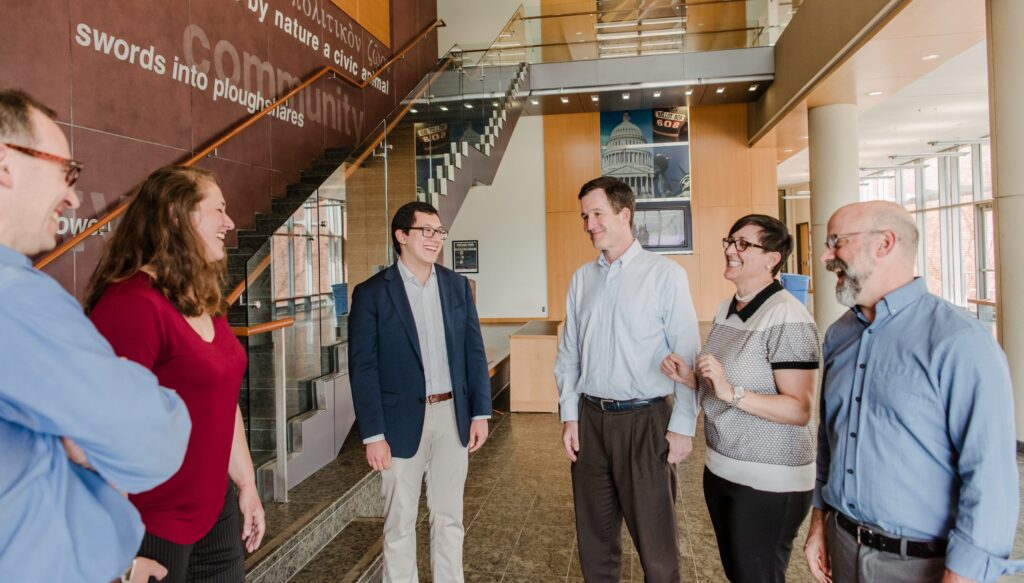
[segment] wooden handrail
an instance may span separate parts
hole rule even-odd
[[[333,73],[339,78],[362,90],[422,41],[429,33],[445,24],[442,19],[437,19],[372,74],[361,82],[353,81],[340,70],[330,65],[326,65],[315,71],[302,82],[270,105],[234,126],[205,148],[185,161],[182,165],[190,167],[202,159],[271,112],[293,96],[307,88],[328,73]],[[112,211],[78,234],[51,251],[34,264],[35,269],[42,269],[121,215],[126,211],[129,201],[125,201],[116,207]]]
[[[419,98],[452,63],[453,59],[449,58],[440,66],[427,83],[424,83],[414,96],[406,102],[401,111],[387,126],[386,130],[380,132],[369,140],[358,156],[343,172],[346,179],[350,178],[363,162],[405,116]],[[269,255],[257,265],[244,281],[235,286],[225,299],[229,305],[237,301],[246,288],[270,266],[270,255]]]
[[[295,324],[295,320],[291,317],[287,317],[281,319],[268,322],[248,327],[232,327],[232,332],[239,337],[250,337],[289,327]]]
[[[996,301],[992,300],[973,298],[967,298],[966,302],[980,306],[988,306],[993,308],[997,306]]]

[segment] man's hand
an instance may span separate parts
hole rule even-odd
[[[963,577],[952,571],[947,568],[944,571],[944,573],[940,583],[974,583],[974,580]]]
[[[367,460],[371,468],[378,471],[383,471],[391,468],[391,452],[386,440],[380,440],[366,445],[366,454]]]
[[[152,559],[141,557],[136,557],[135,563],[130,583],[147,583],[151,577],[159,581],[164,579],[168,572],[166,568]]]
[[[826,513],[816,507],[812,512],[808,535],[804,547],[804,553],[810,571],[815,580],[821,583],[831,583],[831,568],[826,535]]]
[[[472,453],[480,449],[487,439],[489,431],[488,419],[471,420],[469,435],[469,452]]]
[[[692,451],[692,437],[668,431],[665,437],[669,444],[668,463],[675,465],[687,458]]]
[[[567,421],[563,423],[562,441],[565,452],[569,460],[573,462],[577,461],[577,453],[580,449],[579,440],[579,425],[578,421]]]
[[[240,487],[238,495],[239,509],[242,515],[243,522],[242,537],[247,552],[252,553],[259,547],[266,530],[265,523],[265,514],[256,487],[255,483]]]
[[[661,372],[675,382],[693,389],[697,389],[697,380],[692,368],[676,353],[671,353],[663,359],[660,366]]]
[[[71,439],[67,437],[61,437],[61,442],[68,458],[71,462],[88,470],[94,470],[89,461],[86,455],[80,447]]]

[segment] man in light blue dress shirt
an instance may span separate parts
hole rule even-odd
[[[581,568],[586,582],[618,582],[621,568],[621,525],[623,518],[636,546],[647,582],[672,582],[680,580],[674,503],[676,487],[674,465],[689,455],[696,424],[697,404],[695,391],[660,374],[660,361],[675,351],[691,365],[699,349],[699,330],[685,272],[679,264],[643,249],[631,232],[636,199],[628,185],[616,178],[601,177],[584,184],[579,195],[584,229],[601,255],[575,272],[567,297],[566,316],[554,372],[559,389],[564,450],[572,463],[572,476]]]
[[[0,582],[109,582],[123,575],[132,564],[145,530],[137,512],[121,492],[135,493],[151,489],[176,473],[184,456],[190,429],[189,415],[179,396],[158,386],[156,378],[141,366],[119,359],[84,315],[78,303],[51,278],[33,268],[28,257],[53,248],[59,213],[79,205],[73,186],[81,166],[69,158],[69,144],[53,118],[53,112],[21,92],[0,90],[0,445]],[[146,567],[137,569],[133,580],[147,581],[150,573],[167,573],[158,565],[140,560]]]
[[[814,508],[805,550],[811,572],[819,582],[990,581],[1021,568],[1020,563],[1007,561],[1015,534],[1019,502],[1011,384],[1006,357],[988,331],[961,309],[928,292],[924,279],[914,277],[919,232],[908,212],[894,203],[874,202],[844,206],[830,218],[823,262],[837,276],[836,299],[852,308],[827,330],[823,351],[824,367]]]

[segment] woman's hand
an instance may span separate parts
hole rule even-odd
[[[711,385],[717,398],[730,403],[734,395],[733,387],[726,379],[724,369],[719,360],[710,354],[702,354],[697,357],[696,364],[696,368],[699,376],[707,380]]]
[[[245,543],[246,552],[253,553],[260,545],[265,532],[265,513],[254,483],[240,489],[238,494],[239,506],[243,521],[242,539]]]
[[[697,381],[692,368],[677,354],[671,353],[662,360],[661,365],[661,372],[674,381],[694,389],[697,387]]]

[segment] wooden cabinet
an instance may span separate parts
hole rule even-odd
[[[553,372],[557,350],[559,322],[551,321],[536,321],[526,324],[510,336],[510,409],[514,412],[558,412],[558,393]]]

